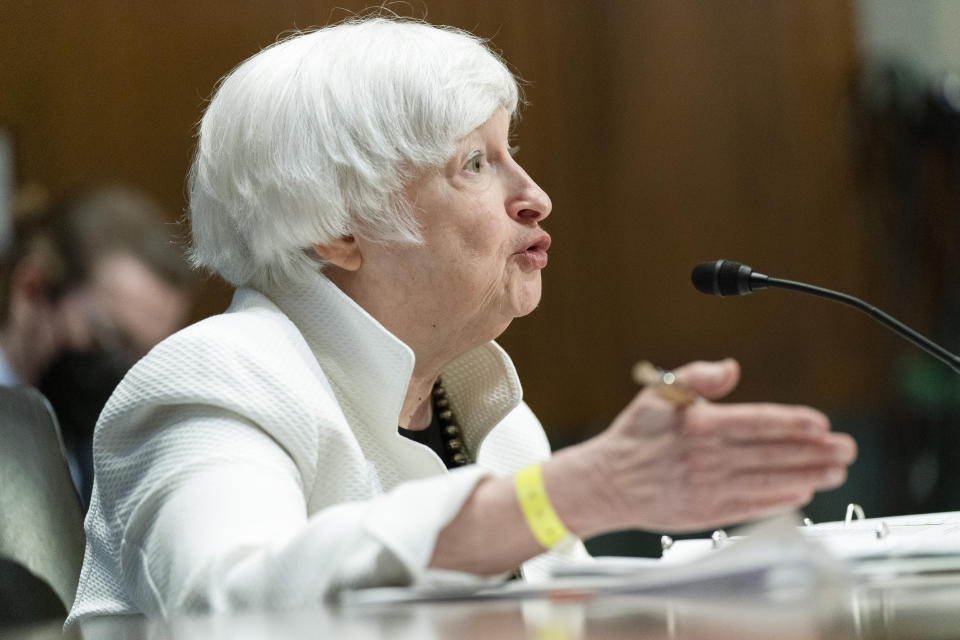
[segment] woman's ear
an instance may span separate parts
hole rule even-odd
[[[346,271],[356,271],[362,266],[362,257],[359,244],[353,235],[347,235],[336,239],[329,243],[312,245],[314,252],[322,259]]]

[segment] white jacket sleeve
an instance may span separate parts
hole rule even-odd
[[[351,422],[317,360],[292,323],[269,311],[215,317],[181,332],[156,347],[128,373],[104,409],[94,437],[95,487],[86,523],[87,545],[77,598],[66,624],[82,623],[96,616],[142,612],[156,618],[175,613],[253,607],[285,608],[314,604],[345,588],[402,585],[449,580],[449,573],[427,569],[438,533],[454,518],[484,474],[508,474],[533,460],[549,457],[549,448],[539,424],[523,404],[499,422],[480,449],[480,463],[445,473],[438,458],[430,469],[430,452],[400,436],[389,422],[375,430],[354,415]]]
[[[312,357],[288,346],[295,340],[271,340],[271,349],[239,350],[231,341],[210,339],[210,331],[187,330],[158,346],[127,375],[102,413],[93,444],[97,478],[87,526],[88,542],[77,600],[68,622],[100,614],[139,611],[152,616],[166,616],[175,611],[215,610],[248,606],[289,607],[318,602],[342,587],[408,584],[429,579],[427,568],[438,532],[455,516],[485,472],[476,466],[407,483],[398,478],[388,484],[363,449],[377,444],[359,442]],[[247,333],[254,334],[260,326],[252,321]]]
[[[155,446],[141,482],[131,486],[129,496],[115,496],[120,504],[138,495],[122,528],[121,559],[128,591],[145,614],[164,617],[173,612],[219,610],[248,607],[286,608],[319,602],[333,592],[346,587],[404,585],[424,580],[437,533],[454,517],[484,472],[474,465],[447,475],[409,482],[375,498],[332,505],[308,517],[300,473],[282,447],[263,432],[239,419],[212,415],[183,419],[193,410],[186,408],[165,416],[171,420],[159,433],[164,440],[177,441],[181,431],[183,447]]]

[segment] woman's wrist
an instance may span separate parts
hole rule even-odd
[[[530,531],[543,549],[553,549],[575,538],[559,518],[545,489],[542,471],[542,462],[526,466],[514,475],[514,487],[519,506]]]
[[[570,532],[582,539],[617,529],[618,512],[610,497],[611,482],[607,475],[598,443],[594,439],[556,452],[553,457],[542,465],[542,474],[545,490],[558,517]]]

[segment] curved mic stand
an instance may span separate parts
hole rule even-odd
[[[879,322],[936,358],[960,374],[960,357],[952,353],[904,324],[883,311],[853,296],[832,290],[804,283],[771,277],[761,274],[753,273],[750,277],[752,289],[756,280],[756,288],[772,287],[798,291],[837,301],[854,307],[866,313]]]
[[[706,262],[696,266],[691,273],[691,280],[695,288],[702,293],[723,296],[746,295],[758,289],[773,287],[798,291],[837,301],[857,308],[947,365],[955,371],[960,373],[960,357],[954,354],[877,308],[853,296],[824,288],[800,282],[775,278],[756,272],[750,267],[741,263],[727,260],[718,260],[711,262]]]

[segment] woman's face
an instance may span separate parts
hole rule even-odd
[[[541,297],[541,270],[546,266],[550,237],[538,224],[551,212],[551,201],[511,156],[508,141],[510,115],[501,108],[490,119],[459,142],[456,153],[441,170],[429,172],[410,184],[405,192],[422,227],[423,245],[366,246],[363,265],[379,272],[378,278],[398,295],[404,307],[415,315],[408,321],[436,327],[458,323],[467,336],[488,341],[503,331],[512,319],[534,310]]]

